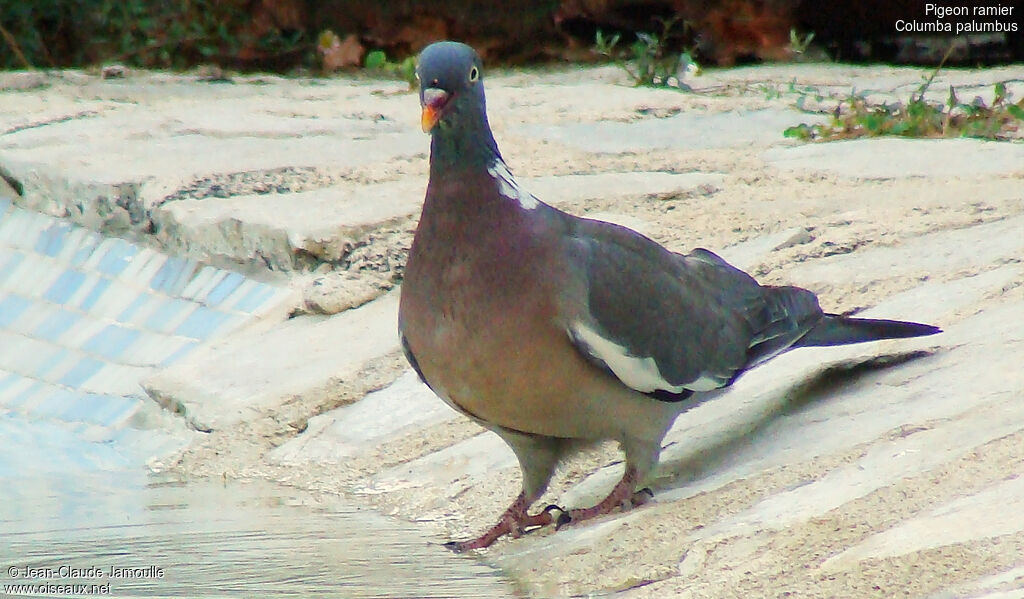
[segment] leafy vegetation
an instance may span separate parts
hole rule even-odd
[[[789,36],[789,49],[795,54],[803,54],[807,51],[815,37],[815,33],[811,32],[801,36],[796,29],[790,29]]]
[[[872,102],[863,94],[850,94],[840,99],[827,123],[810,125],[805,123],[785,129],[784,136],[809,141],[824,141],[881,136],[899,136],[917,138],[942,137],[969,137],[996,140],[1011,139],[1024,123],[1024,99],[1013,103],[1004,81],[995,83],[992,102],[988,104],[979,95],[969,102],[962,102],[952,85],[944,102],[929,100],[924,97],[952,52],[951,45],[942,60],[907,102]],[[796,90],[795,85],[790,83],[790,90],[799,93],[797,107],[804,109],[805,100],[812,95],[816,102],[822,102],[824,97],[811,88]]]
[[[120,62],[145,67],[180,68],[204,62],[262,65],[285,56],[292,62],[304,55],[312,56],[312,44],[301,31],[286,31],[271,27],[262,33],[256,29],[244,2],[216,0],[84,0],[73,2],[62,0],[5,0],[0,19],[0,68],[76,67],[105,62]]]
[[[389,77],[393,77],[406,81],[413,90],[417,85],[415,69],[416,69],[416,57],[410,56],[399,62],[390,61],[383,50],[372,50],[366,54],[363,65],[366,70],[377,72]]]
[[[1024,99],[1013,102],[1003,81],[994,85],[992,102],[988,103],[979,96],[968,102],[961,101],[952,85],[944,102],[925,99],[925,93],[934,78],[934,74],[905,102],[872,102],[863,94],[851,94],[841,99],[827,122],[810,125],[803,123],[785,130],[786,137],[810,141],[826,141],[881,136],[899,136],[917,138],[944,137],[969,137],[996,140],[1013,138],[1015,133],[1024,125]],[[823,98],[818,94],[815,99],[821,102]]]
[[[670,49],[668,42],[680,20],[676,19],[661,20],[662,28],[661,34],[647,33],[637,33],[637,40],[624,51],[617,49],[621,38],[619,34],[607,36],[600,30],[596,32],[594,51],[608,57],[625,70],[637,86],[664,87],[674,88],[690,91],[690,87],[683,81],[688,73],[700,71],[691,51],[676,52]],[[684,30],[689,26],[682,21]]]

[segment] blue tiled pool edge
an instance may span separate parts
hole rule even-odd
[[[145,393],[140,384],[145,377],[182,359],[204,343],[224,335],[290,301],[291,291],[180,256],[171,256],[123,239],[106,237],[63,220],[17,207],[7,198],[0,196],[0,442],[0,478],[16,475],[24,469],[72,473],[83,466],[80,456],[121,454],[124,461],[105,459],[95,463],[141,466],[155,454],[172,450],[188,438],[179,430],[151,430],[134,422],[141,411],[161,410]],[[18,429],[32,434],[13,435]]]

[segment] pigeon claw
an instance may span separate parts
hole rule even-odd
[[[554,520],[551,512],[558,509],[564,517],[565,510],[555,505],[549,506],[537,514],[529,515],[526,511],[528,506],[524,496],[520,495],[506,511],[494,526],[475,539],[464,541],[451,541],[444,544],[445,547],[457,553],[461,553],[471,550],[484,548],[488,547],[498,539],[506,535],[517,538],[534,529],[548,525]]]
[[[447,549],[455,553],[462,553],[467,550],[464,546],[464,542],[451,541],[443,543],[443,546]]]
[[[630,499],[631,507],[638,507],[644,505],[654,497],[654,494],[651,488],[646,487],[634,493]]]

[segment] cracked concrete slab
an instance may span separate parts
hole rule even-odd
[[[962,175],[1008,175],[1024,173],[1024,144],[965,139],[922,140],[895,138],[877,138],[772,148],[764,152],[765,161],[784,169],[828,173],[863,179],[886,179],[912,177],[946,177]]]
[[[299,270],[323,263],[337,263],[344,259],[352,247],[380,228],[414,218],[419,213],[425,192],[424,180],[406,180],[365,184],[344,183],[310,191],[281,194],[252,194],[167,202],[155,211],[152,218],[157,227],[157,238],[194,256],[237,263],[250,263],[278,270]],[[699,173],[630,172],[521,178],[523,188],[558,206],[569,206],[588,199],[683,194],[722,184],[723,175]]]
[[[286,168],[333,170],[339,164],[349,168],[423,153],[423,136],[380,112],[345,111],[345,100],[362,85],[298,88],[280,79],[220,87],[196,84],[183,77],[143,76],[119,83],[88,79],[70,84],[55,75],[49,83],[70,95],[22,92],[19,98],[0,98],[0,173],[18,183],[21,204],[51,214],[68,217],[91,228],[117,232],[147,232],[160,225],[152,222],[150,213],[180,189],[211,175],[272,172]],[[296,109],[296,100],[325,104],[320,111]],[[392,85],[384,83],[373,87],[378,91],[391,89]],[[381,107],[394,103],[394,98],[382,98]]]
[[[647,119],[634,122],[611,122],[556,125],[537,125],[526,128],[524,133],[592,152],[605,153],[640,152],[647,150],[673,148],[698,149],[710,149],[766,146],[783,141],[782,131],[795,124],[793,111],[788,110],[761,109],[762,110],[693,114],[683,113],[663,119]],[[804,121],[817,122],[822,117],[805,117]],[[706,135],[709,130],[715,131],[716,135]]]
[[[272,460],[286,464],[303,464],[311,461],[340,463],[348,456],[365,451],[371,446],[385,444],[402,436],[458,417],[457,413],[442,402],[420,381],[414,372],[408,371],[386,388],[370,393],[354,404],[341,407],[310,419],[307,429],[299,436],[274,450],[269,456]]]
[[[856,567],[859,562],[870,559],[880,559],[902,555],[931,548],[958,544],[980,538],[995,537],[1017,533],[1024,530],[1024,477],[1011,477],[987,487],[976,493],[947,502],[921,515],[875,535],[837,555],[831,557],[822,564],[823,569],[839,569]]]
[[[205,431],[223,429],[257,417],[265,410],[279,404],[282,398],[302,396],[319,401],[331,396],[342,382],[355,376],[370,362],[398,349],[397,322],[398,294],[391,293],[363,306],[331,317],[303,316],[289,319],[272,328],[255,328],[203,347],[173,366],[143,381],[144,388],[155,400],[183,416],[194,429]]]

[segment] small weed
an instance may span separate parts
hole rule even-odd
[[[994,84],[994,100],[989,105],[980,97],[976,97],[970,102],[961,102],[951,85],[947,100],[943,103],[925,100],[920,94],[906,102],[884,103],[872,103],[862,95],[851,95],[841,100],[827,123],[810,125],[803,123],[785,130],[783,136],[808,141],[826,141],[890,135],[917,138],[940,137],[970,137],[997,140],[1011,139],[1024,123],[1024,99],[1012,103],[1004,82]]]
[[[804,123],[786,129],[783,136],[808,141],[827,141],[882,136],[899,136],[916,138],[955,137],[968,137],[995,140],[1013,140],[1024,125],[1024,99],[1013,102],[1003,81],[994,85],[992,102],[988,104],[979,96],[968,102],[961,101],[952,85],[944,102],[925,99],[925,94],[942,67],[941,63],[906,102],[873,102],[868,100],[864,93],[852,93],[840,99],[827,123],[810,125]],[[814,88],[799,89],[792,83],[789,90],[798,94],[797,107],[803,110],[805,102],[812,97],[818,104],[826,99]]]
[[[661,20],[662,28],[661,34],[645,33],[638,33],[636,41],[625,51],[617,51],[620,35],[605,36],[599,29],[596,34],[594,50],[599,54],[609,57],[626,71],[637,86],[668,87],[689,91],[692,89],[683,81],[688,74],[699,72],[699,67],[690,51],[677,53],[668,49],[666,42],[681,20],[676,19]],[[689,26],[682,21],[684,30]]]
[[[602,30],[598,29],[595,36],[595,43],[594,50],[600,54],[614,59],[613,53],[617,45],[621,38],[621,34],[616,34],[606,37]]]
[[[366,53],[363,65],[366,70],[379,72],[387,76],[397,78],[406,81],[412,90],[417,87],[416,72],[416,57],[410,56],[399,62],[390,61],[383,50],[373,50]]]
[[[790,29],[789,36],[790,42],[789,47],[792,52],[796,54],[804,54],[808,48],[816,35],[812,32],[802,36],[794,29]]]
[[[772,85],[761,83],[756,86],[756,90],[764,94],[764,100],[776,100],[781,98],[783,94],[777,85]]]

